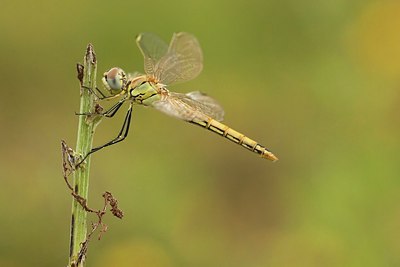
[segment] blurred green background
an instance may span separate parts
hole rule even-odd
[[[87,266],[141,266],[145,267],[178,266],[255,266],[400,266],[399,154],[400,74],[400,3],[396,1],[339,0],[335,1],[288,0],[246,1],[90,1],[14,1],[4,0],[0,12],[0,70],[2,83],[0,100],[1,160],[0,266],[66,266],[68,257],[71,198],[61,176],[60,139],[66,140],[70,146],[75,147],[79,101],[79,86],[74,65],[82,60],[87,43],[93,43],[98,59],[98,76],[113,66],[119,66],[128,71],[143,70],[143,59],[133,40],[142,31],[155,32],[168,42],[173,32],[186,31],[194,34],[200,41],[204,55],[204,70],[198,79],[169,88],[179,92],[201,90],[216,98],[225,108],[227,124],[270,148],[281,160],[271,163],[205,130],[164,115],[152,109],[138,106],[134,110],[132,130],[126,141],[93,155],[90,185],[90,206],[102,206],[101,193],[108,190],[116,196],[126,215],[122,221],[109,216],[104,219],[110,228],[101,241],[93,240],[89,247]],[[97,130],[94,145],[100,145],[116,135],[122,123],[124,111],[113,119],[104,119]]]

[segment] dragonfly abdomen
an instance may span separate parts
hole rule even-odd
[[[205,119],[203,120],[194,118],[191,122],[198,125],[203,127],[224,137],[233,142],[238,144],[247,149],[253,152],[259,154],[263,158],[270,159],[268,160],[274,161],[279,160],[273,153],[263,146],[257,142],[235,130],[234,130],[226,125],[215,120],[211,118]]]

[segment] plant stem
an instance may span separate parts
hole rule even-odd
[[[82,65],[78,65],[78,77],[81,83],[80,96],[80,114],[89,114],[94,113],[95,103],[95,97],[88,88],[92,88],[93,91],[96,86],[96,75],[97,63],[92,44],[88,44],[84,58],[83,71]],[[85,251],[81,248],[87,237],[87,212],[83,209],[82,205],[73,198],[72,207],[72,212],[70,238],[70,243],[69,266],[84,266],[85,258]],[[91,150],[94,132],[95,128],[101,119],[100,116],[85,115],[79,115],[79,121],[77,137],[76,152],[79,155],[85,155]],[[88,197],[90,162],[90,155],[84,163],[79,166],[74,172],[73,181],[74,192],[83,198],[87,201]]]

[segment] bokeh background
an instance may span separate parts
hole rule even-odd
[[[0,11],[0,73],[1,77],[0,118],[0,191],[0,266],[66,266],[68,257],[71,198],[61,176],[60,139],[75,147],[78,118],[73,113],[79,109],[79,87],[76,77],[75,63],[82,62],[86,44],[93,43],[98,59],[98,75],[116,65],[128,71],[142,70],[143,60],[134,42],[135,35],[144,31],[155,32],[168,41],[174,31],[188,31],[198,37],[204,52],[204,70],[198,79],[169,88],[179,92],[201,90],[216,98],[226,109],[225,123],[268,146],[281,160],[271,163],[205,130],[167,116],[149,108],[135,107],[132,130],[126,141],[95,154],[92,159],[89,202],[92,207],[101,207],[101,193],[107,190],[115,195],[125,213],[124,220],[105,217],[109,230],[100,241],[94,240],[90,243],[87,266],[139,266],[146,267],[179,266],[255,266],[400,266],[400,180],[400,123],[400,3],[396,1],[341,0],[333,1],[290,0],[244,1],[213,0],[191,1],[15,1],[3,0]],[[122,123],[124,111],[115,118],[103,120],[96,133],[94,145],[100,145],[116,135]]]

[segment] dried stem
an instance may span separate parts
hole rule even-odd
[[[82,266],[87,253],[89,241],[90,241],[92,236],[96,231],[101,226],[98,238],[100,241],[102,234],[107,231],[108,227],[103,221],[103,217],[107,211],[107,206],[110,206],[110,210],[115,217],[122,219],[123,215],[123,211],[118,208],[118,202],[109,191],[104,193],[103,192],[104,204],[102,208],[103,209],[95,210],[87,206],[87,202],[86,199],[76,193],[73,189],[73,187],[69,181],[69,176],[76,171],[77,159],[76,154],[62,139],[61,143],[62,147],[62,154],[63,176],[65,182],[71,193],[74,198],[87,213],[95,213],[97,216],[97,222],[91,224],[91,231],[87,234],[85,240],[81,242],[79,251],[76,256],[76,260],[72,261],[69,266],[73,267],[78,266]]]
[[[84,65],[77,64],[78,78],[80,82],[80,114],[95,114],[85,116],[83,115],[79,116],[78,134],[77,136],[76,153],[79,155],[85,155],[91,151],[94,132],[95,128],[102,118],[94,112],[96,104],[95,101],[95,96],[91,93],[96,86],[96,72],[97,64],[93,46],[89,43],[84,58]],[[72,187],[74,195],[72,206],[71,231],[70,242],[70,253],[69,262],[70,266],[84,266],[85,254],[82,254],[81,249],[87,239],[87,212],[85,208],[88,197],[90,162],[90,157],[88,157],[85,162],[73,171],[73,183]],[[91,88],[91,90],[86,89]]]
[[[104,202],[102,209],[96,210],[88,207],[88,194],[90,163],[90,156],[84,161],[81,159],[91,151],[94,132],[96,127],[100,122],[102,118],[102,107],[96,103],[96,97],[93,93],[96,86],[96,57],[92,45],[88,44],[84,60],[84,65],[77,64],[78,78],[80,82],[80,99],[79,122],[76,151],[69,147],[64,140],[61,142],[62,148],[62,155],[63,177],[73,197],[70,239],[69,267],[83,267],[84,265],[90,239],[97,229],[99,229],[99,240],[103,233],[107,231],[107,226],[103,221],[103,217],[106,213],[108,205],[110,210],[114,216],[121,219],[124,213],[118,208],[118,201],[114,198],[110,192],[106,192],[102,195]],[[97,215],[97,222],[91,224],[91,230],[87,233],[87,213],[93,213]],[[68,180],[71,173],[73,177],[72,183]]]

